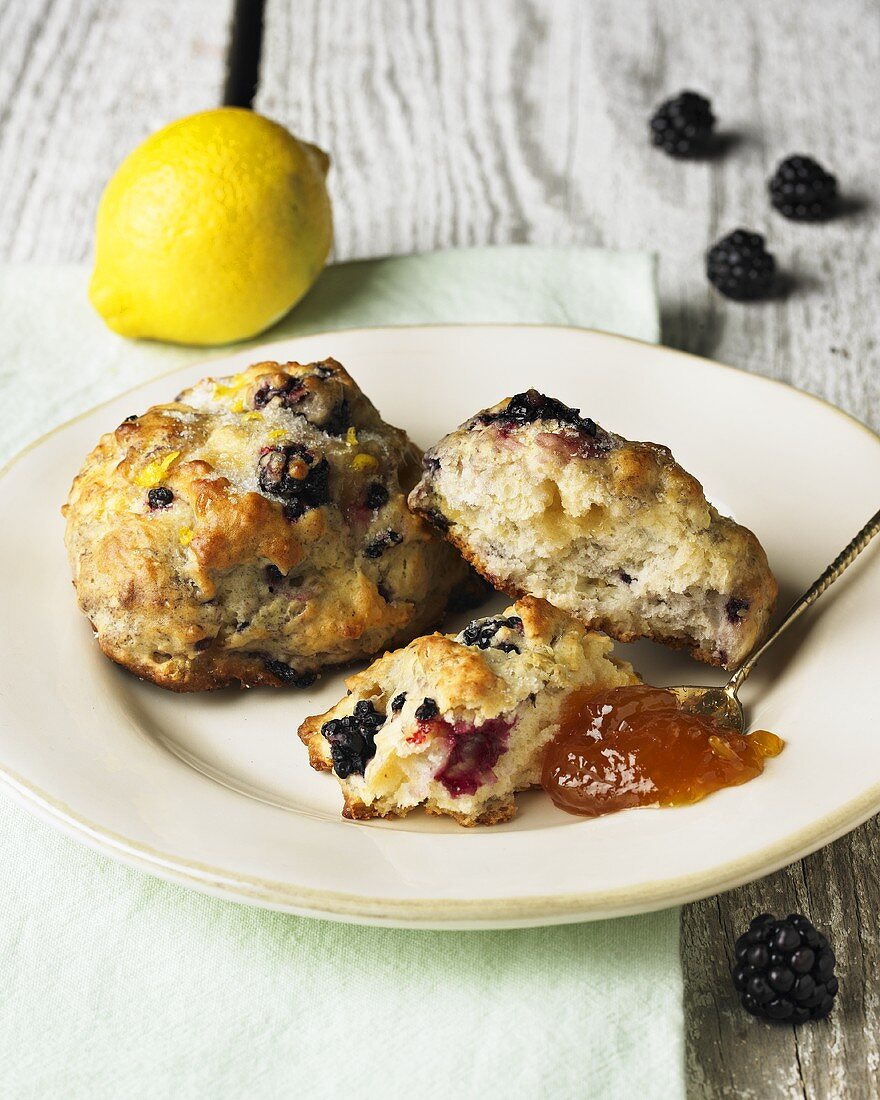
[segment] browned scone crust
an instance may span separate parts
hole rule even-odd
[[[314,364],[261,362],[230,378],[203,380],[169,404],[154,407],[102,437],[74,481],[65,510],[66,542],[80,606],[90,619],[104,654],[138,675],[175,691],[209,690],[237,682],[244,686],[307,683],[320,668],[370,656],[436,625],[452,596],[474,587],[474,576],[457,553],[406,507],[406,493],[417,477],[419,454],[402,430],[387,425],[340,364],[330,360]]]
[[[532,390],[484,410],[436,444],[424,457],[422,478],[409,497],[410,506],[432,521],[485,578],[512,597],[533,594],[578,617],[584,624],[625,642],[646,638],[689,651],[697,660],[729,668],[736,667],[766,633],[778,589],[761,544],[752,532],[721,514],[707,502],[700,482],[675,462],[667,446],[630,441],[608,431],[569,408]]]
[[[515,793],[539,783],[544,748],[558,731],[561,708],[572,691],[609,689],[638,682],[630,665],[613,657],[609,638],[588,631],[572,617],[531,596],[524,598],[498,616],[479,619],[457,635],[433,635],[416,639],[402,649],[382,655],[365,670],[346,679],[348,693],[327,712],[304,719],[298,730],[314,769],[334,772],[342,790],[345,817],[358,820],[402,816],[418,806],[430,814],[450,816],[463,826],[498,824],[516,814]],[[338,770],[346,762],[349,738],[362,747],[363,726],[356,721],[360,707],[367,707],[376,725],[374,752],[363,755],[352,770]],[[481,760],[482,765],[463,776],[463,761]],[[341,737],[342,757],[334,757],[331,737]],[[424,704],[431,703],[431,714],[425,718]]]

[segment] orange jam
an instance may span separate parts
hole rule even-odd
[[[543,767],[542,784],[556,805],[567,812],[587,816],[597,816],[636,806],[670,806],[692,803],[721,788],[743,784],[762,773],[765,759],[780,754],[785,742],[763,729],[744,737],[707,718],[684,712],[671,692],[641,685],[608,690],[602,693],[578,692],[570,697],[562,716],[560,731],[548,748]]]

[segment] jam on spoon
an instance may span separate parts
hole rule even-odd
[[[672,692],[644,685],[607,690],[601,693],[577,692],[570,697],[562,716],[560,731],[548,747],[543,767],[542,784],[556,805],[567,812],[585,816],[597,816],[636,806],[670,806],[693,803],[721,788],[745,783],[762,773],[765,759],[780,754],[785,743],[774,734],[761,730],[744,737],[708,717],[683,711]]]

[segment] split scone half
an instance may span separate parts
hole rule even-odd
[[[299,730],[315,769],[333,771],[343,791],[345,817],[357,819],[404,815],[419,805],[431,814],[453,816],[461,825],[494,824],[509,820],[516,813],[515,792],[539,784],[545,747],[558,731],[561,709],[573,691],[597,691],[639,682],[630,665],[611,656],[613,643],[542,601],[526,596],[498,617],[477,619],[457,635],[430,635],[377,659],[369,668],[347,680],[349,694],[326,713],[305,719]]]
[[[303,686],[323,667],[371,656],[436,627],[450,601],[467,597],[476,577],[457,552],[406,505],[406,494],[418,478],[420,454],[403,431],[388,424],[339,363],[330,359],[310,364],[261,362],[232,377],[206,378],[171,401],[131,417],[101,439],[73,483],[66,508],[66,542],[78,599],[106,656],[160,686],[180,691],[214,689],[231,683]]]
[[[531,593],[622,641],[646,638],[687,650],[698,660],[728,668],[736,667],[764,635],[776,600],[777,585],[756,535],[710,506],[698,481],[677,464],[667,446],[630,441],[612,433],[558,401],[530,389],[481,412],[441,440],[424,457],[422,478],[409,497],[410,506],[431,521],[488,580],[511,596]]]

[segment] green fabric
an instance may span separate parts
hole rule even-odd
[[[363,928],[277,914],[205,897],[124,867],[77,845],[0,796],[0,1093],[5,1098],[236,1098],[345,1096],[622,1098],[683,1096],[683,1030],[677,911],[592,924],[506,932],[420,932]],[[353,325],[439,321],[541,321],[603,328],[655,341],[659,326],[651,256],[505,247],[339,265],[328,270],[300,308],[261,340]],[[79,267],[0,267],[0,436],[4,458],[49,428],[140,380],[211,352],[124,341],[107,332],[85,303],[86,269]]]

